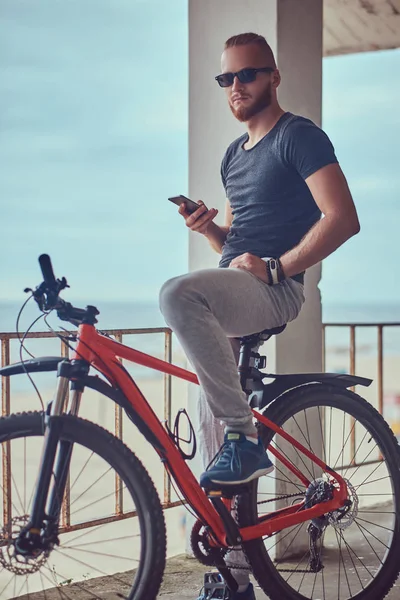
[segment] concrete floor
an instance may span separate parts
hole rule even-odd
[[[17,597],[21,600],[87,600],[91,599],[110,600],[122,599],[128,588],[124,584],[130,585],[133,572],[129,571],[112,576],[89,579],[79,585],[75,584],[65,587],[52,588],[47,590],[45,595],[41,592]],[[182,555],[168,559],[163,582],[157,600],[197,600],[199,594],[202,587],[204,574],[208,568],[200,564],[197,560]],[[340,580],[340,595],[338,599],[338,579],[334,573],[338,565],[337,546],[332,547],[331,540],[327,532],[324,542],[324,550],[323,561],[326,567],[324,581],[326,597],[332,600],[341,600],[350,596],[348,588],[350,584],[353,594],[360,590],[359,580],[366,574],[361,571],[358,575],[358,580],[348,557],[344,557],[347,563],[346,570],[346,579],[342,574]],[[379,512],[379,524],[368,524],[372,536],[369,543],[362,537],[357,529],[353,528],[346,538],[352,549],[358,552],[353,555],[363,559],[363,564],[373,569],[377,564],[375,551],[373,545],[378,549],[387,526],[391,523],[390,513],[386,514]],[[321,598],[321,578],[318,579],[317,588],[313,588],[313,579],[297,579],[303,575],[294,575],[291,582],[294,587],[302,586],[301,590],[306,597]],[[400,578],[385,599],[389,600],[400,600]],[[284,562],[280,567],[287,568],[298,568],[299,562],[293,558],[293,562]],[[255,583],[256,599],[260,600],[268,598]],[[377,597],[373,600],[383,600]]]
[[[202,583],[205,567],[199,564],[196,560],[182,556],[172,558],[168,561],[163,583],[158,600],[197,600]],[[385,600],[400,600],[400,578],[397,583],[386,597]],[[266,600],[268,597],[255,584],[256,600]],[[329,589],[329,584],[326,589],[326,593],[328,596]],[[375,600],[382,600],[377,598]]]
[[[158,596],[158,600],[197,600],[202,585],[205,568],[197,560],[181,555],[168,560],[162,587]],[[73,585],[66,587],[48,589],[45,596],[42,592],[19,596],[17,600],[119,600],[124,597],[116,588],[114,577],[102,577],[84,582],[84,587]],[[400,600],[400,579],[385,599],[386,600]],[[330,600],[337,599],[337,591],[336,584],[329,595],[329,581],[325,591]],[[267,596],[255,585],[256,600],[266,600]],[[125,574],[118,574],[119,581],[123,581]],[[382,600],[380,597],[373,600]]]

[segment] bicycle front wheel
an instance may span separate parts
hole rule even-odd
[[[348,483],[350,506],[317,519],[290,527],[268,538],[255,540],[244,544],[244,550],[259,584],[271,600],[348,600],[381,600],[387,595],[397,579],[400,569],[400,453],[397,441],[384,419],[369,403],[350,391],[324,385],[316,384],[292,390],[275,401],[263,414],[277,424],[339,473]],[[309,506],[324,500],[324,494],[329,494],[330,475],[320,469],[280,436],[261,425],[260,433],[266,448],[271,444],[302,471],[312,483],[307,488],[284,466],[278,461],[274,472],[253,483],[250,494],[238,497],[238,517],[240,526],[255,524],[258,519],[272,511],[307,500]]]
[[[17,537],[28,521],[43,444],[44,413],[23,413],[0,419],[0,437],[3,453],[2,485],[3,515],[0,544],[0,600],[22,597],[68,600],[72,598],[104,598],[105,591],[108,598],[127,598],[131,600],[155,600],[160,586],[165,565],[166,545],[165,523],[160,501],[152,481],[140,461],[122,442],[100,427],[88,421],[69,415],[56,417],[62,421],[60,440],[73,443],[69,475],[69,496],[64,499],[60,529],[54,540],[35,555],[22,556],[18,550]]]

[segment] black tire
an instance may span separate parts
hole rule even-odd
[[[137,520],[127,519],[123,521],[123,526],[128,533],[130,526],[136,526],[139,533],[133,537],[140,537],[138,553],[140,559],[125,570],[126,556],[102,555],[117,558],[120,565],[119,573],[108,576],[105,584],[114,597],[123,597],[132,600],[155,600],[160,587],[165,566],[166,552],[166,534],[164,516],[158,495],[153,483],[141,462],[121,441],[97,425],[74,416],[65,415],[57,418],[62,421],[61,439],[74,443],[74,451],[78,453],[80,446],[85,454],[88,450],[97,462],[105,462],[107,467],[106,474],[114,477],[113,471],[119,475],[127,493],[126,500],[133,501],[137,514]],[[14,414],[0,419],[0,439],[2,443],[10,441],[11,445],[22,443],[12,441],[21,438],[27,439],[26,444],[37,443],[29,439],[35,436],[43,436],[44,430],[43,412]],[[69,589],[74,597],[73,587],[78,586],[78,596],[83,590],[83,597],[92,598],[104,598],[103,583],[101,595],[97,595],[92,579],[88,579],[81,584],[78,580],[65,578],[63,582],[57,583],[60,598],[70,598]],[[93,543],[81,544],[86,529],[74,533],[75,539],[80,537],[80,552],[93,552],[100,561],[101,547],[97,542],[92,550]],[[52,553],[50,553],[49,562],[43,565],[43,581],[48,585]],[[16,495],[13,504],[13,517],[20,502]],[[22,581],[28,575],[13,575]],[[66,546],[71,549],[71,533],[67,533],[70,537]],[[64,549],[61,534],[59,551]],[[35,594],[35,598],[46,597],[44,590],[39,596]],[[119,547],[123,538],[115,538]],[[14,589],[18,590],[19,586],[14,583]],[[87,565],[85,558],[81,565]],[[71,583],[71,589],[65,586]],[[108,522],[103,527],[109,527]],[[107,543],[110,537],[105,537]],[[10,584],[7,589],[13,589]],[[28,593],[33,589],[28,587]],[[96,527],[91,528],[95,533]],[[134,569],[131,576],[130,569]],[[96,528],[101,529],[102,525]]]
[[[349,521],[348,533],[337,533],[338,525],[329,524],[324,532],[322,540],[337,537],[338,552],[324,546],[320,547],[322,562],[326,561],[328,568],[311,575],[284,572],[289,559],[275,562],[270,557],[265,544],[272,545],[274,537],[264,540],[258,539],[243,544],[243,548],[258,583],[271,600],[309,600],[314,597],[323,600],[346,600],[350,597],[354,600],[381,600],[386,596],[396,581],[400,571],[400,452],[398,443],[392,432],[380,414],[366,401],[351,391],[325,385],[314,384],[293,389],[283,395],[266,408],[263,414],[281,427],[286,423],[294,423],[295,415],[301,412],[307,415],[307,409],[318,411],[318,415],[324,414],[321,423],[321,434],[322,442],[329,442],[325,427],[329,420],[329,413],[323,411],[321,407],[330,407],[330,425],[332,430],[333,410],[343,412],[343,429],[346,433],[346,442],[352,431],[356,432],[365,429],[367,437],[362,438],[356,453],[373,439],[378,446],[371,446],[371,457],[375,457],[380,451],[383,461],[376,460],[377,466],[375,470],[385,468],[389,476],[374,475],[377,479],[370,479],[371,474],[359,485],[354,487],[357,494],[360,487],[374,484],[373,488],[368,488],[372,493],[358,495],[385,498],[391,494],[383,494],[383,483],[376,483],[386,478],[392,492],[393,511],[384,509],[386,516],[393,520],[393,527],[388,535],[389,529],[379,523],[384,523],[381,512],[377,513],[379,522],[364,526],[369,522],[362,513],[373,514],[380,507],[361,503],[371,501],[362,499],[359,505],[355,503],[354,520]],[[258,488],[262,489],[263,482],[255,481],[252,485],[250,494],[239,496],[237,501],[238,519],[241,527],[255,524],[262,509],[258,504]],[[375,567],[361,566],[363,557],[360,553],[356,554],[348,542],[342,543],[346,536],[354,536],[354,531],[370,553],[369,546],[363,542],[368,541],[364,531],[371,533],[369,545],[381,563]],[[266,449],[275,436],[274,432],[260,424],[260,434]],[[342,467],[352,474],[350,478],[355,477],[361,467],[343,466],[344,449],[342,451]],[[352,428],[346,431],[345,414],[351,415]],[[386,543],[380,541],[380,535],[375,535],[369,531],[372,525],[378,529]],[[363,469],[372,469],[364,458],[361,464]],[[352,568],[360,583],[355,579],[348,576]],[[387,549],[382,549],[384,557],[379,556],[381,552],[379,543],[385,545]],[[333,469],[335,464],[329,464],[330,459],[321,456]],[[298,440],[307,447],[299,432]],[[346,571],[346,562],[350,567],[350,571]],[[386,540],[386,536],[390,537],[390,545]],[[338,582],[332,580],[337,576]],[[296,564],[297,558],[291,564]],[[289,503],[295,502],[290,498]]]

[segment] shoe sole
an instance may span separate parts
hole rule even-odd
[[[248,483],[253,480],[270,473],[274,470],[274,466],[272,464],[270,467],[262,469],[256,471],[247,478],[243,480],[233,481],[223,481],[212,479],[210,479],[210,483],[215,484],[226,486],[240,485]]]

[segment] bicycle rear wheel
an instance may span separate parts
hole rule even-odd
[[[243,547],[257,581],[271,600],[338,600],[382,600],[396,582],[400,569],[400,453],[397,440],[382,417],[369,403],[350,391],[324,385],[315,384],[289,391],[266,409],[264,414],[313,452],[348,481],[351,504],[348,513],[342,516],[336,511],[312,523],[306,522],[286,529],[270,537],[245,543]],[[282,463],[277,463],[275,471],[270,475],[252,483],[251,494],[238,497],[238,518],[240,526],[251,525],[268,512],[307,499],[312,504],[318,481],[328,481],[328,476],[279,436],[260,424],[260,434],[266,447],[271,443],[296,465],[315,484],[307,489]]]
[[[0,437],[3,453],[2,481],[3,517],[0,533],[0,600],[31,596],[34,592],[34,598],[69,600],[73,598],[104,598],[104,592],[110,598],[127,598],[131,600],[155,600],[160,586],[165,565],[166,545],[165,523],[160,501],[152,481],[140,461],[122,442],[100,427],[88,421],[69,415],[58,417],[62,422],[60,439],[74,443],[69,473],[70,497],[63,502],[61,525],[57,541],[34,557],[24,558],[16,551],[15,540],[28,521],[43,443],[44,423],[43,413],[23,413],[0,419]],[[116,515],[116,503],[121,514]]]

